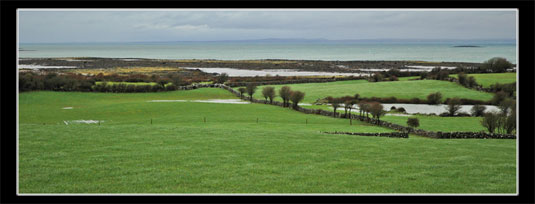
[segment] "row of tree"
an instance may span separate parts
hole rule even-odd
[[[292,108],[297,109],[299,103],[304,99],[305,93],[300,91],[294,91],[288,86],[282,86],[279,91],[279,96],[282,98],[284,107],[290,107],[290,100],[293,103]],[[257,87],[254,83],[250,83],[245,87],[241,87],[237,89],[242,97],[245,92],[249,95],[249,98],[252,102],[253,96],[256,91]],[[274,87],[267,86],[262,89],[262,94],[266,101],[269,99],[269,103],[272,104],[274,99],[277,95]]]

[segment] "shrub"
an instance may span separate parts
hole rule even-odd
[[[481,124],[491,133],[494,133],[495,130],[498,126],[500,118],[499,119],[499,114],[494,112],[488,112],[486,113],[485,113],[482,122],[481,120]]]
[[[506,118],[504,124],[504,128],[503,128],[506,132],[508,134],[512,134],[512,133],[516,128],[516,111],[512,111]]]
[[[477,86],[477,84],[476,80],[473,76],[469,76],[467,79],[466,85],[469,87],[473,87]]]
[[[290,96],[290,100],[292,101],[294,109],[297,109],[298,105],[298,103],[304,99],[305,93],[304,93],[300,91],[292,91]]]
[[[375,73],[370,77],[368,81],[373,82],[378,82],[382,81],[384,77],[381,73],[377,72],[378,73]]]
[[[223,73],[218,76],[216,78],[215,82],[218,83],[222,84],[226,82],[228,79],[229,78],[227,73]]]
[[[408,117],[407,124],[408,126],[414,128],[415,128],[419,127],[420,123],[419,125],[419,119],[414,117],[410,117],[409,119]]]
[[[416,104],[420,104],[421,102],[422,101],[418,98],[412,98],[410,101],[411,103]]]
[[[486,109],[486,107],[482,105],[474,105],[471,110],[471,112],[472,116],[476,117],[483,116],[484,113]]]
[[[487,71],[496,72],[504,72],[508,69],[513,67],[513,64],[508,61],[504,58],[499,57],[495,57],[483,62],[483,63],[480,68]]]
[[[504,91],[500,91],[496,93],[493,97],[490,102],[495,105],[498,105],[507,98],[507,93],[503,92]]]
[[[454,116],[461,108],[461,103],[459,98],[455,97],[455,98],[448,100],[447,106],[446,109],[450,115],[450,116]]]
[[[435,92],[437,93],[432,93],[427,96],[427,100],[428,104],[439,104],[441,102],[442,94],[439,92]]]
[[[462,85],[463,86],[467,86],[467,75],[464,73],[462,72],[458,74],[458,83]]]
[[[515,108],[516,110],[516,101],[508,98],[506,99],[504,99],[498,106],[498,107],[503,115],[508,115],[508,113],[514,111]]]

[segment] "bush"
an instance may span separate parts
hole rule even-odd
[[[300,91],[292,91],[290,96],[290,100],[292,101],[294,109],[297,109],[298,105],[298,103],[304,99],[305,93],[304,93]]]
[[[215,82],[218,83],[222,84],[226,82],[228,79],[229,78],[227,73],[223,73],[218,76],[216,78]]]
[[[499,114],[494,112],[487,112],[489,113],[485,113],[482,122],[481,120],[481,124],[491,133],[494,133],[495,130],[498,126],[500,118],[499,119]]]
[[[450,116],[454,116],[461,108],[461,103],[459,98],[455,97],[455,98],[448,100],[448,101],[446,109],[450,115]]]
[[[467,75],[464,73],[462,72],[458,74],[458,83],[463,86],[467,86]]]
[[[442,94],[439,92],[435,92],[437,93],[432,93],[427,96],[427,100],[428,104],[439,104],[441,102]]]
[[[476,80],[473,76],[469,76],[466,83],[468,87],[473,87],[477,86],[477,84]]]
[[[506,99],[508,94],[502,91],[500,91],[496,93],[493,97],[490,102],[495,105],[499,105],[500,103]]]
[[[479,117],[484,115],[486,108],[485,106],[481,105],[474,105],[471,110],[471,115],[475,117]]]
[[[419,127],[420,123],[419,125],[419,119],[417,118],[410,117],[409,119],[408,117],[407,124],[408,126],[414,128],[415,128]]]
[[[483,62],[483,63],[480,68],[486,71],[497,72],[504,72],[508,69],[512,68],[513,66],[513,64],[508,61],[504,58],[499,57],[495,57]]]

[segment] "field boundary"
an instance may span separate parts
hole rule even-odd
[[[321,133],[330,134],[344,134],[349,135],[368,136],[372,136],[387,137],[404,138],[408,138],[408,133],[404,132],[400,132],[382,133],[368,133],[350,132],[340,132],[337,131],[333,132],[323,132]]]
[[[480,132],[436,132],[423,130],[396,124],[363,116],[352,114],[345,115],[325,110],[319,109],[309,109],[298,106],[291,109],[307,114],[313,114],[326,116],[330,117],[355,119],[375,125],[392,129],[403,132],[410,133],[422,136],[439,139],[454,138],[460,139],[461,138],[485,138],[508,139],[516,139],[516,135],[504,134],[500,134]],[[228,86],[223,84],[203,84],[195,86],[200,88],[205,87],[214,87],[221,88],[227,90],[238,97],[242,99],[256,103],[275,105],[277,106],[284,107],[283,103],[276,101],[270,103],[266,100],[257,99],[247,100],[245,96],[241,95],[239,92]]]

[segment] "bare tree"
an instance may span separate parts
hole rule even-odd
[[[383,111],[383,106],[378,102],[374,102],[370,104],[369,110],[370,112],[375,119],[376,117],[378,122],[380,121],[380,117],[384,115],[385,113],[384,109]]]
[[[499,123],[499,114],[495,112],[489,112],[485,113],[482,122],[481,120],[481,124],[491,133],[494,133],[495,129],[498,127]]]
[[[449,115],[452,116],[453,116],[460,110],[462,106],[461,107],[461,102],[459,98],[457,97],[450,99],[448,102],[446,109],[447,110]]]
[[[257,88],[257,86],[253,83],[248,83],[246,87],[247,94],[250,96],[250,99],[252,102],[253,96]]]
[[[340,102],[339,98],[334,98],[330,96],[328,98],[327,96],[327,101],[330,103],[334,110],[333,117],[336,117],[336,111],[339,106],[340,106]]]
[[[264,97],[266,100],[267,101],[268,97],[271,104],[272,103],[275,96],[276,95],[274,87],[264,87],[262,91],[262,93]]]
[[[368,102],[362,101],[358,104],[361,115],[361,117],[363,113],[366,113],[366,117],[369,118],[368,116],[370,104]]]
[[[300,91],[292,91],[290,96],[290,100],[291,100],[293,104],[293,108],[296,109],[297,109],[298,105],[298,103],[304,99],[305,93],[304,93]]]
[[[279,91],[279,95],[283,100],[283,106],[286,107],[288,106],[289,96],[290,98],[291,92],[291,88],[287,86],[283,86]]]

